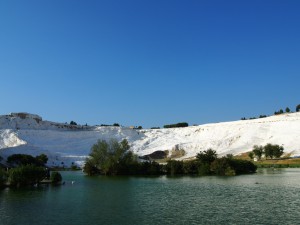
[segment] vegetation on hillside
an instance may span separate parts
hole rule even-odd
[[[0,169],[0,186],[3,186],[7,184],[12,187],[17,187],[30,186],[39,184],[42,180],[50,178],[49,173],[50,172],[46,165],[48,158],[45,154],[37,155],[39,156],[34,157],[30,155],[22,154],[13,154],[7,158],[7,163],[10,167],[8,171],[3,170],[5,169]],[[52,178],[53,183],[61,182],[61,175],[57,172]]]
[[[184,122],[179,123],[166,125],[164,125],[164,128],[173,128],[184,127],[188,127],[188,123]]]
[[[208,175],[234,175],[246,173],[252,173],[256,171],[256,167],[251,161],[235,159],[230,155],[226,156],[227,157],[218,158],[215,150],[210,149],[198,153],[196,160],[184,161],[169,160],[165,166],[152,161],[139,161],[136,155],[131,152],[127,140],[125,139],[119,143],[119,142],[113,139],[108,142],[104,140],[100,140],[92,147],[90,156],[86,161],[84,168],[84,172],[88,175],[95,175],[99,174],[106,175],[158,175],[165,174],[170,175],[185,174]]]
[[[279,110],[274,112],[274,115],[279,115],[285,113],[290,113],[292,112],[288,106],[287,108],[286,106],[285,111],[283,109],[279,109]],[[261,115],[258,117],[250,117],[249,120],[250,120],[260,118],[264,118],[269,116],[266,115]],[[296,110],[294,111],[299,112],[300,110],[300,104],[296,106]],[[246,117],[242,117],[241,120],[248,120]]]
[[[261,160],[262,156],[265,155],[263,156],[267,159],[279,158],[283,155],[284,151],[284,147],[283,146],[275,145],[269,143],[264,146],[256,146],[258,145],[253,146],[253,150],[247,154],[252,159],[255,157],[253,156],[257,157],[258,160]]]

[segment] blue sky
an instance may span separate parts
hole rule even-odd
[[[109,124],[117,122],[123,125],[141,125],[145,127],[160,126],[171,123],[186,122],[193,124],[227,121],[264,114],[272,114],[276,110],[289,106],[293,111],[299,103],[300,63],[300,1],[253,0],[249,1],[207,1],[146,0],[84,1],[59,0],[47,1],[10,1],[0,0],[0,114],[24,111],[41,115],[46,120],[65,122],[75,121],[82,124]]]

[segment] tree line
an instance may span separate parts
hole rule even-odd
[[[35,157],[25,154],[14,154],[9,156],[6,161],[10,168],[7,172],[4,169],[0,168],[0,187],[3,187],[7,182],[11,187],[15,187],[32,186],[38,184],[45,179],[50,179],[52,183],[56,184],[61,182],[62,178],[60,173],[55,171],[50,174],[50,170],[46,166],[47,160],[48,162],[48,157],[44,154],[39,155]]]
[[[279,115],[285,113],[290,113],[292,112],[290,108],[288,106],[287,108],[286,106],[285,111],[283,109],[279,109],[279,110],[274,112],[274,115]],[[250,120],[260,118],[264,118],[269,116],[266,115],[261,115],[258,117],[250,117],[249,120]],[[300,112],[300,104],[298,104],[295,109],[295,112]],[[242,117],[241,120],[248,120],[246,117]]]
[[[252,159],[256,156],[258,160],[262,160],[261,159],[264,155],[266,159],[280,158],[283,154],[284,152],[284,148],[283,146],[275,145],[269,143],[264,146],[259,146],[257,145],[253,146],[253,150],[247,154]]]
[[[180,122],[180,123],[165,125],[162,127],[167,128],[175,128],[184,127],[188,127],[188,123],[184,122]]]
[[[209,149],[208,150],[199,152],[195,160],[183,161],[169,160],[166,165],[161,165],[154,161],[139,161],[137,155],[133,154],[126,139],[119,142],[113,139],[108,142],[104,140],[100,140],[92,146],[90,154],[86,161],[83,169],[86,174],[91,176],[94,175],[161,175],[165,174],[170,175],[186,174],[209,175],[234,175],[246,173],[253,173],[256,171],[256,167],[251,161],[234,159],[231,155],[219,158],[217,156],[216,151]]]

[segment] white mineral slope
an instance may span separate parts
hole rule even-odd
[[[6,157],[11,154],[20,153],[36,155],[43,153],[47,154],[49,158],[49,166],[63,165],[70,166],[72,162],[81,165],[90,151],[92,145],[100,139],[108,140],[112,138],[119,140],[126,138],[129,142],[133,151],[139,155],[149,154],[158,150],[170,150],[175,148],[181,148],[185,150],[186,154],[181,159],[193,157],[199,152],[211,148],[215,149],[219,155],[233,154],[235,155],[252,150],[253,145],[264,145],[268,143],[283,145],[286,153],[291,153],[292,156],[300,156],[300,113],[290,113],[260,119],[208,124],[183,128],[134,130],[129,128],[119,127],[91,127],[73,126],[45,121],[39,121],[29,118],[24,119],[10,116],[0,116],[0,155]]]

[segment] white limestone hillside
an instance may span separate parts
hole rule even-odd
[[[19,153],[37,155],[43,153],[47,154],[49,158],[48,162],[49,166],[62,165],[69,166],[72,162],[81,165],[88,154],[92,145],[99,139],[104,139],[108,140],[112,138],[119,140],[126,138],[129,142],[133,151],[139,155],[149,154],[158,150],[170,150],[176,147],[184,149],[186,153],[181,159],[193,157],[200,151],[212,148],[216,150],[219,155],[232,154],[236,155],[245,152],[250,151],[254,145],[264,145],[268,143],[283,145],[286,153],[290,153],[294,156],[300,156],[300,113],[293,113],[274,116],[260,119],[220,123],[202,125],[183,128],[134,130],[129,128],[115,127],[108,127],[74,126],[46,121],[35,115],[23,113],[0,116],[0,156],[6,157],[12,154]]]

